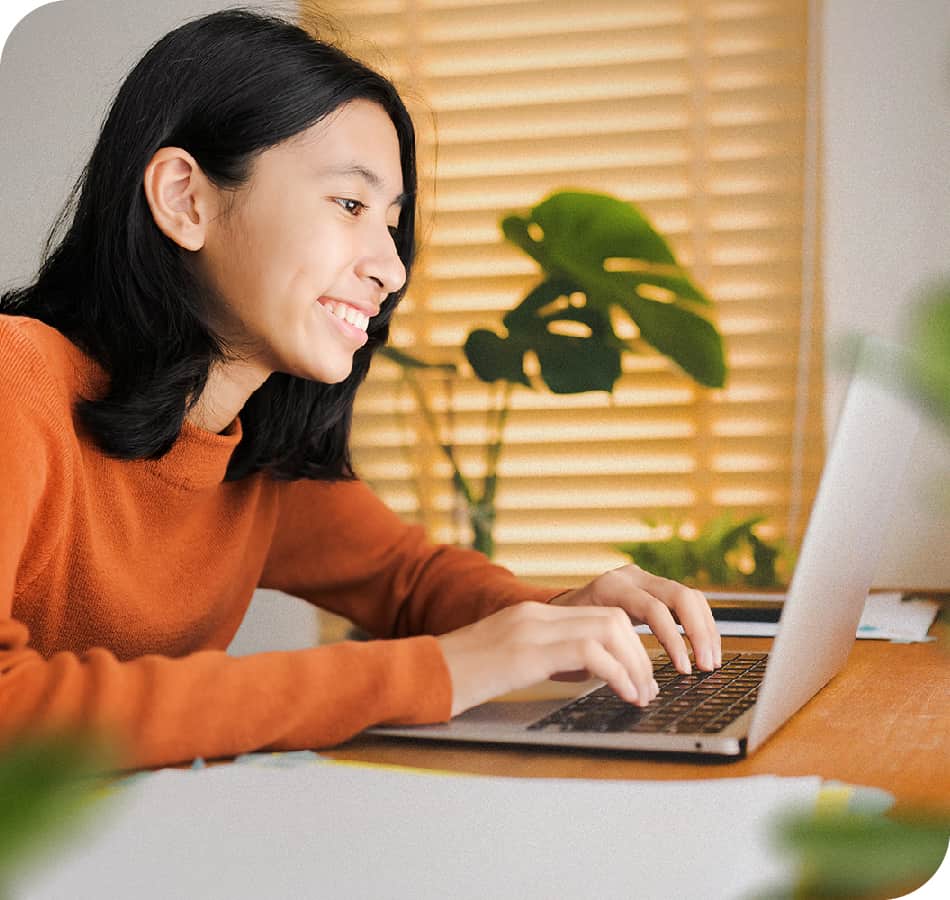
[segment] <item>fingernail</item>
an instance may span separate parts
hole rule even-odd
[[[703,652],[703,664],[704,668],[709,669],[715,668],[713,652],[711,650],[707,650]]]
[[[655,699],[659,692],[659,686],[656,680],[654,678],[651,683],[652,683],[653,693],[653,699]]]
[[[690,661],[688,655],[684,653],[680,658],[678,669],[686,674],[691,674],[692,669]]]

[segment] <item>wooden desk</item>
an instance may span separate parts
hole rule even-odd
[[[638,779],[675,779],[737,777],[758,774],[809,775],[881,788],[895,795],[898,809],[923,806],[950,812],[950,654],[934,644],[898,644],[864,640],[856,642],[845,668],[753,756],[729,763],[714,759],[549,749],[513,749],[482,745],[440,744],[363,735],[325,754],[337,758],[473,773],[514,776]],[[724,649],[769,649],[771,639],[723,638]],[[538,690],[563,692],[564,686],[549,682]]]

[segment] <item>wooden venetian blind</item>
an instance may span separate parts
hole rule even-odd
[[[500,394],[474,377],[459,348],[474,327],[493,327],[540,279],[535,264],[501,237],[501,216],[532,207],[554,190],[566,187],[606,192],[639,205],[716,304],[715,319],[724,336],[730,376],[725,390],[704,390],[650,348],[626,357],[615,391],[563,396],[515,387],[499,469],[496,560],[531,581],[572,585],[626,561],[611,545],[661,535],[673,521],[695,526],[723,511],[768,516],[763,533],[798,543],[822,466],[820,328],[814,194],[815,72],[809,62],[808,3],[791,0],[613,0],[493,2],[465,0],[343,0],[301,5],[302,22],[394,79],[412,111],[419,137],[421,254],[407,299],[394,320],[393,344],[429,360],[458,362],[461,374],[448,387],[439,376],[425,379],[427,395],[470,478],[483,473],[491,416]],[[464,542],[468,537],[451,488],[451,470],[428,432],[397,366],[380,358],[358,399],[352,444],[359,473],[402,515],[424,523],[435,541]],[[637,342],[633,326],[619,322],[618,333]],[[328,35],[325,14],[338,26]]]

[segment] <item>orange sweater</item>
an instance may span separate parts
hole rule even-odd
[[[104,371],[57,331],[28,317],[0,317],[0,742],[30,731],[83,724],[111,731],[120,737],[121,767],[146,767],[257,750],[298,749],[334,745],[375,723],[428,723],[449,718],[452,683],[435,635],[453,630],[518,601],[551,599],[555,590],[528,587],[475,552],[428,544],[420,527],[405,524],[362,483],[278,482],[260,473],[228,484],[222,481],[230,455],[242,437],[239,419],[221,436],[187,423],[172,450],[160,460],[121,461],[105,456],[76,424],[71,407],[79,394],[98,396],[107,383]],[[276,588],[347,617],[382,639],[232,658],[224,652],[241,623],[255,587]]]

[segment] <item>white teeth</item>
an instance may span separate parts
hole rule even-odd
[[[351,307],[345,310],[344,315],[345,320],[359,328],[365,330],[365,326],[368,321],[367,317],[363,314]]]
[[[352,324],[363,331],[367,329],[369,321],[369,316],[348,305],[334,301],[327,301],[324,305],[329,312],[339,318]]]

